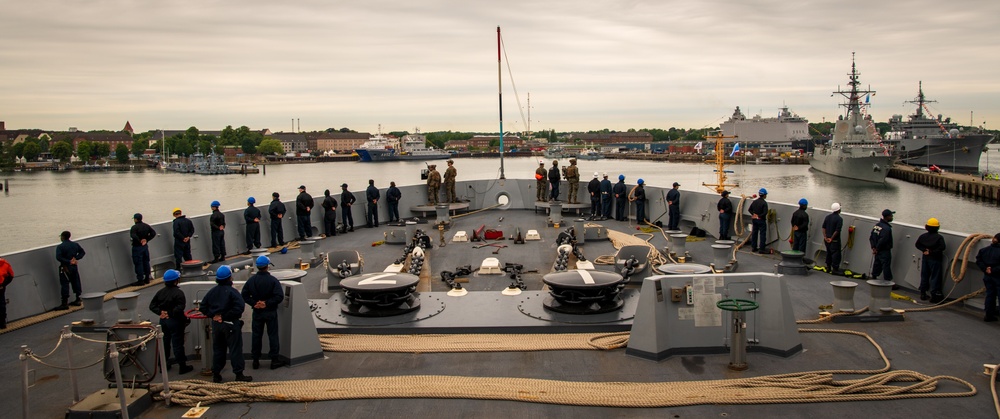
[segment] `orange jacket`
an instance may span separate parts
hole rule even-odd
[[[11,281],[14,274],[11,265],[4,259],[0,259],[0,285],[4,286],[8,285]]]

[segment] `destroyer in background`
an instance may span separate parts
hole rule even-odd
[[[852,68],[849,74],[849,91],[839,90],[834,92],[842,95],[848,99],[847,104],[840,104],[848,110],[846,116],[840,116],[835,125],[831,141],[827,144],[817,147],[810,161],[811,167],[815,170],[836,176],[870,182],[883,183],[892,164],[889,145],[883,142],[870,115],[866,113],[867,101],[863,104],[861,100],[862,95],[872,95],[875,91],[859,89],[859,74],[852,57]]]
[[[993,135],[977,132],[962,131],[956,123],[951,122],[951,118],[933,117],[926,104],[936,102],[925,98],[920,81],[917,98],[906,102],[917,105],[916,112],[911,114],[905,122],[902,115],[893,115],[889,121],[892,130],[886,135],[888,141],[893,144],[899,160],[909,165],[929,167],[935,165],[942,168],[951,168],[954,172],[971,173],[978,172],[981,154],[986,144],[993,139]]]

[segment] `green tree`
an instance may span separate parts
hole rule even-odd
[[[257,146],[253,140],[249,138],[243,140],[241,145],[242,151],[246,154],[255,154],[257,151]]]
[[[23,150],[23,157],[28,161],[36,161],[41,152],[41,148],[38,143],[34,142],[30,142],[26,141]]]
[[[73,152],[72,147],[69,143],[62,141],[58,141],[49,148],[53,158],[58,160],[63,163],[67,163]]]
[[[16,158],[20,158],[24,156],[24,148],[26,144],[26,142],[19,142],[21,143],[14,144],[11,148],[11,152]]]
[[[149,148],[149,141],[144,139],[138,139],[134,140],[131,148],[131,152],[134,156],[138,157],[144,154],[145,150]]]
[[[99,158],[105,158],[109,156],[111,152],[111,148],[109,144],[104,142],[99,142],[94,144],[92,153],[94,157]]]
[[[201,153],[206,155],[211,153],[212,151],[212,144],[210,141],[206,140],[202,140],[198,142],[198,151]]]
[[[194,153],[194,144],[198,144],[190,142],[187,138],[181,138],[176,140],[173,149],[175,154],[182,156],[189,156]],[[168,147],[170,147],[170,144],[168,140]]]
[[[93,144],[87,141],[81,141],[77,146],[77,150],[76,152],[79,159],[85,163],[89,162],[92,156],[93,152]]]
[[[188,128],[184,134],[183,137],[193,144],[197,144],[200,138],[199,131],[196,127],[192,126],[192,127]]]
[[[266,139],[261,141],[260,145],[256,147],[256,152],[261,155],[273,155],[282,153],[284,149],[279,141],[274,139]]]
[[[116,161],[120,164],[124,164],[128,163],[129,159],[129,154],[130,152],[129,147],[124,144],[118,144],[115,150],[115,155]]]

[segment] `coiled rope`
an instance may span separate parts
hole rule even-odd
[[[385,398],[452,398],[499,400],[583,406],[625,407],[663,407],[717,404],[737,405],[775,403],[810,403],[835,401],[888,400],[915,398],[970,397],[978,392],[970,382],[951,376],[930,376],[914,371],[889,371],[890,363],[881,347],[868,334],[847,330],[823,329],[800,329],[804,333],[840,333],[865,337],[877,350],[885,365],[875,370],[857,370],[839,369],[771,375],[751,378],[681,382],[589,382],[501,377],[471,377],[430,375],[340,378],[295,381],[215,384],[200,380],[175,381],[169,384],[172,395],[171,401],[183,406],[207,405],[219,402],[242,403],[261,401],[303,402],[330,400]],[[968,391],[937,393],[937,384],[942,381],[951,381],[967,387]],[[861,379],[835,380],[833,374],[869,374]],[[162,385],[151,385],[151,391],[161,399]]]

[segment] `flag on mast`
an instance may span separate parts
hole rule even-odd
[[[699,151],[703,148],[703,144],[702,142],[698,142],[694,147],[695,150]]]
[[[739,142],[735,143],[734,147],[729,156],[731,157],[735,155],[735,153],[739,151],[740,147],[739,146]]]

